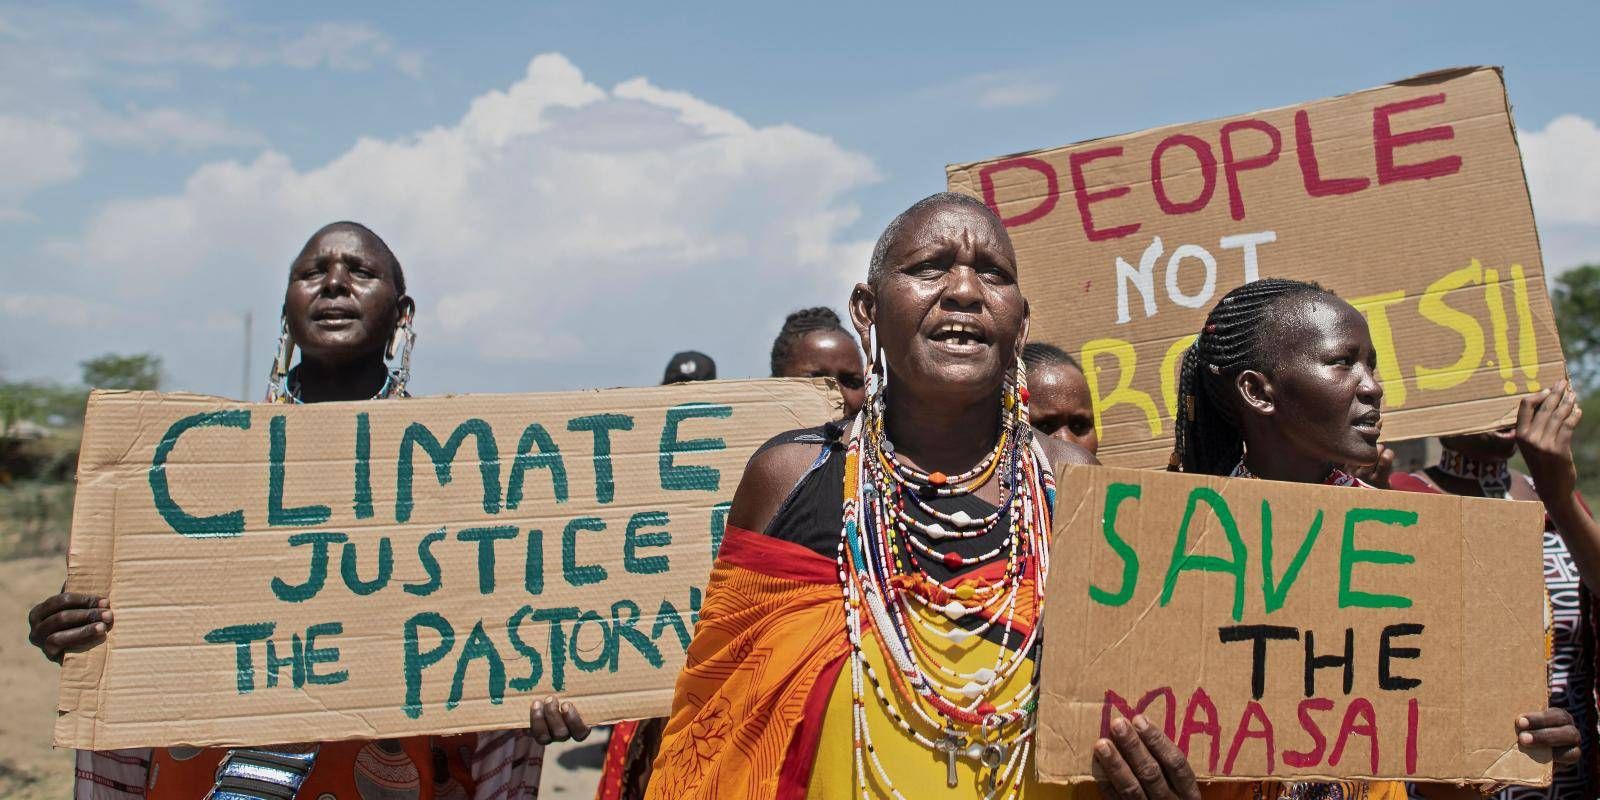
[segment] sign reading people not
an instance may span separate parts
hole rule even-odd
[[[1022,286],[1032,305],[1032,339],[1058,344],[1078,354],[1089,383],[1104,461],[1125,466],[1156,466],[1168,458],[1177,403],[1177,366],[1210,309],[1229,289],[1262,276],[1314,280],[1339,293],[1367,315],[1385,388],[1385,438],[1393,440],[1487,429],[1513,419],[1513,396],[1557,383],[1564,371],[1531,209],[1501,74],[1490,67],[1436,73],[1345,96],[1210,122],[1180,125],[947,168],[950,189],[981,198],[1004,219],[1018,252]]]
[[[386,737],[526,726],[532,699],[557,691],[574,702],[590,723],[665,714],[743,465],[762,442],[782,431],[817,425],[840,414],[839,396],[820,381],[732,381],[540,395],[467,396],[304,406],[248,405],[195,395],[97,392],[89,400],[66,588],[110,597],[117,617],[106,645],[66,657],[55,744],[84,749],[185,745],[203,746]]]
[[[1092,747],[1116,719],[1142,713],[1181,747],[1202,779],[1369,778],[1476,783],[1549,784],[1548,752],[1518,749],[1515,720],[1547,705],[1541,530],[1544,516],[1539,504],[1071,465],[1059,471],[1052,562],[1044,634],[1037,766],[1042,779],[1063,782],[1092,780]]]

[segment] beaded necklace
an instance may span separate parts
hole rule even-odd
[[[1027,423],[1027,393],[1019,362],[1016,381],[1002,392],[1001,430],[994,448],[969,470],[955,475],[923,471],[901,461],[886,433],[882,382],[874,379],[870,399],[853,425],[846,455],[842,528],[836,555],[850,649],[854,773],[861,796],[870,798],[868,771],[891,797],[904,798],[876,753],[866,711],[866,687],[901,732],[946,760],[948,786],[956,788],[958,758],[978,762],[984,797],[1019,796],[1034,729],[1038,687],[1037,650],[1048,563],[1047,537],[1054,479]],[[953,668],[940,649],[997,630],[1000,644],[993,664],[969,672]],[[931,506],[933,499],[969,495],[998,478],[1001,498],[994,512],[977,518],[963,511],[948,514]],[[934,543],[975,539],[995,532],[1002,518],[1008,522],[998,544],[972,557]],[[919,554],[954,571],[972,570],[952,588],[929,574],[918,559]],[[863,631],[869,623],[888,668],[885,682],[866,656]],[[1021,623],[1027,634],[1017,631],[1019,601],[1030,591],[1034,620]],[[1032,671],[1021,688],[1000,694],[1031,660]],[[928,616],[944,616],[949,628],[929,622]],[[982,621],[971,627],[961,624],[970,615]],[[912,509],[934,522],[922,522]]]

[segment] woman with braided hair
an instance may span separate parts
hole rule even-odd
[[[1182,362],[1175,448],[1169,468],[1191,473],[1372,488],[1348,474],[1346,467],[1376,462],[1383,390],[1376,372],[1376,353],[1365,318],[1351,305],[1315,283],[1266,278],[1233,289],[1215,305]],[[1579,733],[1568,711],[1552,708],[1518,717],[1513,733],[1521,745],[1549,747],[1559,765],[1578,758]],[[1283,784],[1282,793],[1299,797],[1403,797],[1399,784],[1346,782],[1329,784]]]
[[[861,407],[865,397],[864,380],[865,367],[861,351],[854,337],[846,331],[836,313],[827,307],[814,307],[799,310],[789,314],[773,344],[771,352],[771,377],[828,377],[837,380],[844,398],[846,418],[853,417]]]

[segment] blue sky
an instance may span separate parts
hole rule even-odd
[[[1182,121],[1236,114],[1365,88],[1443,66],[1502,64],[1525,148],[1546,166],[1529,172],[1549,271],[1600,257],[1600,62],[1591,53],[1600,10],[1595,4],[1406,3],[1008,4],[1006,15],[976,4],[479,4],[448,12],[418,4],[241,4],[164,0],[124,6],[0,5],[0,280],[0,377],[74,380],[78,361],[104,351],[154,351],[164,356],[171,387],[227,395],[240,393],[240,314],[254,312],[253,372],[264,377],[287,262],[319,222],[344,216],[370,222],[399,252],[420,302],[417,388],[422,391],[518,391],[651,383],[672,351],[693,346],[712,353],[726,376],[761,374],[770,337],[786,312],[803,304],[841,304],[873,236],[904,205],[943,186],[943,165]]]

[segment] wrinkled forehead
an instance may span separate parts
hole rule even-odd
[[[307,241],[296,260],[341,254],[357,254],[375,261],[388,262],[388,248],[371,232],[352,226],[329,226],[318,231]]]
[[[953,201],[933,204],[908,212],[890,242],[887,252],[890,261],[898,261],[920,250],[939,247],[960,247],[970,242],[973,248],[1015,269],[1015,255],[1011,240],[1000,221],[985,209]]]

